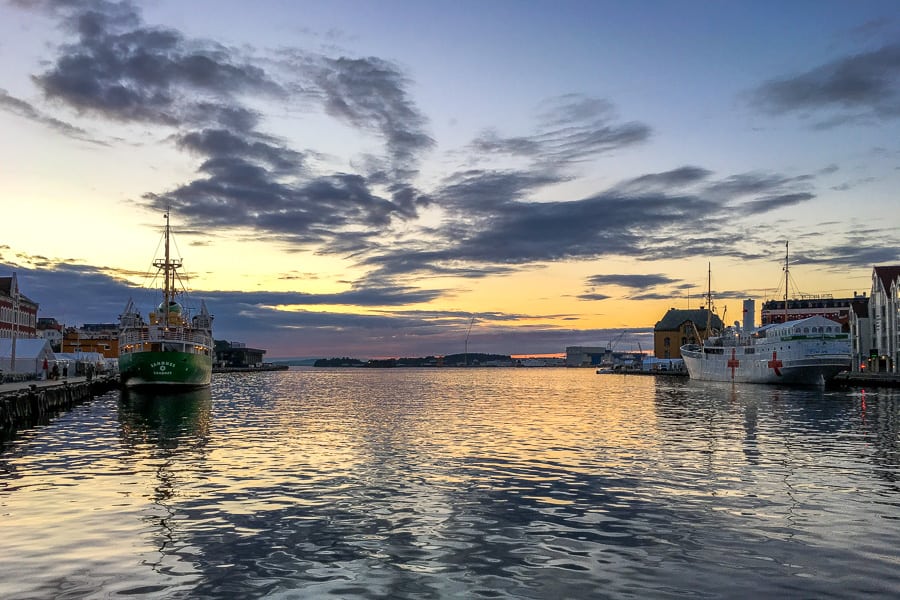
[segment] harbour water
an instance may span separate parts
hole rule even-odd
[[[20,434],[0,450],[0,598],[630,598],[899,597],[900,589],[900,393],[896,390],[827,390],[702,383],[678,379],[596,374],[592,369],[300,369],[283,372],[215,375],[211,389],[178,397],[107,394]]]

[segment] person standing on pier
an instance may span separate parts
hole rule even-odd
[[[49,367],[47,358],[44,358],[43,363],[42,369],[43,373],[43,379],[46,380],[48,379],[48,371]]]

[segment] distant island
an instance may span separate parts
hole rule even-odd
[[[507,367],[516,365],[516,361],[509,355],[478,353],[461,354],[441,356],[414,357],[362,360],[348,357],[321,359],[315,360],[312,365],[316,367],[374,368],[419,367],[453,367],[476,366],[500,366]]]

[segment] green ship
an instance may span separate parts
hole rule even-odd
[[[164,257],[153,262],[163,280],[162,299],[156,310],[149,312],[146,322],[131,299],[120,316],[118,365],[121,383],[128,388],[139,387],[169,389],[178,387],[193,388],[208,386],[211,379],[213,354],[212,317],[202,301],[198,315],[190,316],[176,298],[184,293],[176,290],[176,283],[181,283],[177,273],[183,262],[170,256],[170,238],[169,215],[166,211]]]

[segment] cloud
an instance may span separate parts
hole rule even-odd
[[[609,189],[580,199],[547,201],[540,195],[570,178],[569,169],[577,163],[645,142],[653,133],[645,123],[619,121],[611,101],[574,94],[550,98],[541,107],[532,133],[505,137],[489,130],[471,142],[476,155],[506,154],[528,160],[523,168],[492,169],[483,165],[447,175],[434,189],[423,192],[410,182],[423,155],[434,147],[425,118],[409,95],[410,79],[394,63],[375,57],[329,57],[290,48],[266,59],[210,41],[189,38],[175,29],[145,25],[134,3],[47,3],[76,37],[59,48],[59,57],[34,79],[48,97],[78,110],[115,120],[170,126],[175,147],[200,159],[195,179],[173,189],[148,191],[140,201],[154,210],[170,207],[190,226],[198,230],[241,229],[290,247],[353,258],[382,280],[417,275],[478,277],[506,273],[535,263],[616,255],[653,258],[661,242],[688,235],[695,241],[724,222],[726,201],[746,200],[745,210],[757,215],[775,207],[775,197],[799,202],[803,180],[776,174],[740,174],[717,180],[709,170],[692,165],[630,179]],[[385,156],[366,159],[367,172],[317,172],[314,151],[291,148],[288,142],[263,131],[264,117],[248,104],[251,96],[316,105],[333,118],[384,140]],[[720,246],[680,243],[677,255],[720,250]],[[441,219],[437,226],[418,221],[425,206]]]
[[[611,296],[605,294],[593,292],[588,292],[581,294],[577,295],[577,299],[592,301],[600,301],[605,300],[611,298]]]
[[[153,210],[170,206],[196,227],[252,228],[297,246],[334,243],[343,249],[342,235],[369,228],[373,237],[394,221],[412,218],[429,202],[409,184],[422,154],[435,144],[425,131],[427,121],[407,93],[408,80],[396,66],[379,58],[332,58],[300,51],[266,59],[210,41],[189,38],[174,29],[145,25],[137,6],[128,2],[115,4],[99,1],[71,3],[34,3],[55,14],[76,38],[60,47],[57,59],[33,79],[48,99],[76,110],[116,121],[168,126],[177,132],[171,137],[177,148],[202,158],[196,178],[176,189],[148,191],[141,201]],[[313,173],[308,158],[313,153],[290,148],[286,141],[263,132],[263,117],[249,105],[249,98],[318,103],[326,113],[362,131],[373,132],[384,139],[387,156],[382,161],[390,172],[373,174],[371,183],[362,173]],[[375,182],[385,186],[386,196],[372,191]]]
[[[75,42],[62,46],[60,56],[48,70],[32,78],[49,98],[62,101],[80,111],[98,114],[117,120],[179,125],[206,114],[200,108],[206,103],[203,98],[232,98],[241,93],[284,95],[284,91],[264,70],[240,58],[235,51],[214,43],[187,39],[175,29],[144,26],[138,9],[130,2],[114,3],[99,1],[50,4],[53,10],[77,38]]]
[[[287,292],[260,292],[204,291],[189,294],[187,305],[196,308],[202,299],[215,315],[215,338],[239,341],[268,350],[268,357],[296,355],[298,351],[305,356],[373,356],[403,356],[461,352],[466,330],[473,315],[468,311],[448,310],[403,310],[403,306],[428,302],[437,292],[405,288],[369,287],[328,294],[302,294]],[[16,261],[9,261],[7,247],[0,247],[0,275],[16,272],[23,293],[40,305],[39,316],[52,317],[69,326],[114,322],[130,297],[145,311],[159,301],[158,290],[129,284],[124,278],[126,274],[107,268],[83,265],[69,260],[35,256],[18,256]],[[573,332],[550,325],[533,326],[535,320],[553,320],[567,315],[536,315],[486,311],[478,314],[470,342],[470,351],[507,353],[524,352],[558,352],[566,342],[595,332]],[[321,309],[320,306],[355,306],[353,313]],[[516,330],[525,323],[527,332]]]
[[[791,176],[769,173],[742,173],[716,180],[709,171],[694,166],[630,179],[596,195],[568,201],[527,201],[543,188],[559,181],[556,176],[540,172],[469,170],[447,178],[431,195],[446,215],[440,227],[429,233],[428,239],[405,243],[371,252],[362,262],[385,276],[409,275],[416,272],[435,275],[456,271],[461,276],[481,277],[498,269],[514,269],[543,262],[599,258],[605,256],[631,256],[645,260],[719,256],[752,257],[757,255],[749,249],[755,236],[748,233],[741,244],[735,244],[734,234],[723,234],[724,225],[736,226],[734,203],[738,203],[741,214],[756,216],[781,207],[813,199],[815,195],[805,190],[812,179],[807,175]],[[682,188],[663,184],[677,181],[683,184]]]
[[[637,289],[644,289],[660,285],[674,283],[678,280],[661,274],[600,274],[589,277],[587,283],[592,286],[613,285]]]
[[[533,135],[503,137],[496,130],[488,129],[470,143],[470,150],[478,155],[504,155],[530,159],[536,168],[553,172],[577,162],[592,159],[615,150],[627,148],[647,141],[652,134],[649,125],[635,121],[620,123],[615,122],[615,114],[612,104],[606,100],[575,94],[569,94],[547,100],[538,117],[537,130]]]
[[[626,181],[619,184],[616,189],[624,193],[639,193],[660,192],[672,190],[689,188],[709,178],[713,174],[709,170],[695,166],[685,166],[665,172],[646,174]]]
[[[844,57],[792,76],[771,80],[761,85],[751,93],[750,100],[755,107],[769,114],[827,115],[823,120],[818,120],[817,127],[830,127],[851,122],[892,120],[900,116],[900,44],[892,43],[875,50]]]
[[[32,104],[8,94],[6,90],[0,89],[0,109],[20,116],[35,122],[49,127],[70,138],[105,146],[106,143],[91,137],[88,132],[81,128],[46,114],[38,109]]]
[[[379,58],[333,58],[322,57],[316,64],[312,77],[317,87],[327,113],[349,123],[359,129],[376,131],[385,139],[395,174],[398,179],[406,180],[415,174],[414,168],[421,154],[434,146],[434,141],[424,130],[427,120],[418,110],[406,91],[409,81],[394,64]]]
[[[869,239],[852,237],[845,243],[827,245],[814,253],[810,252],[792,254],[792,261],[801,264],[813,264],[827,266],[831,268],[843,270],[850,268],[870,268],[875,265],[892,265],[900,264],[900,248],[889,245],[875,244]],[[890,239],[891,232],[882,231],[877,239]]]
[[[782,208],[802,203],[815,198],[814,194],[808,193],[792,193],[766,197],[743,203],[741,207],[748,215],[755,215],[765,213]]]

